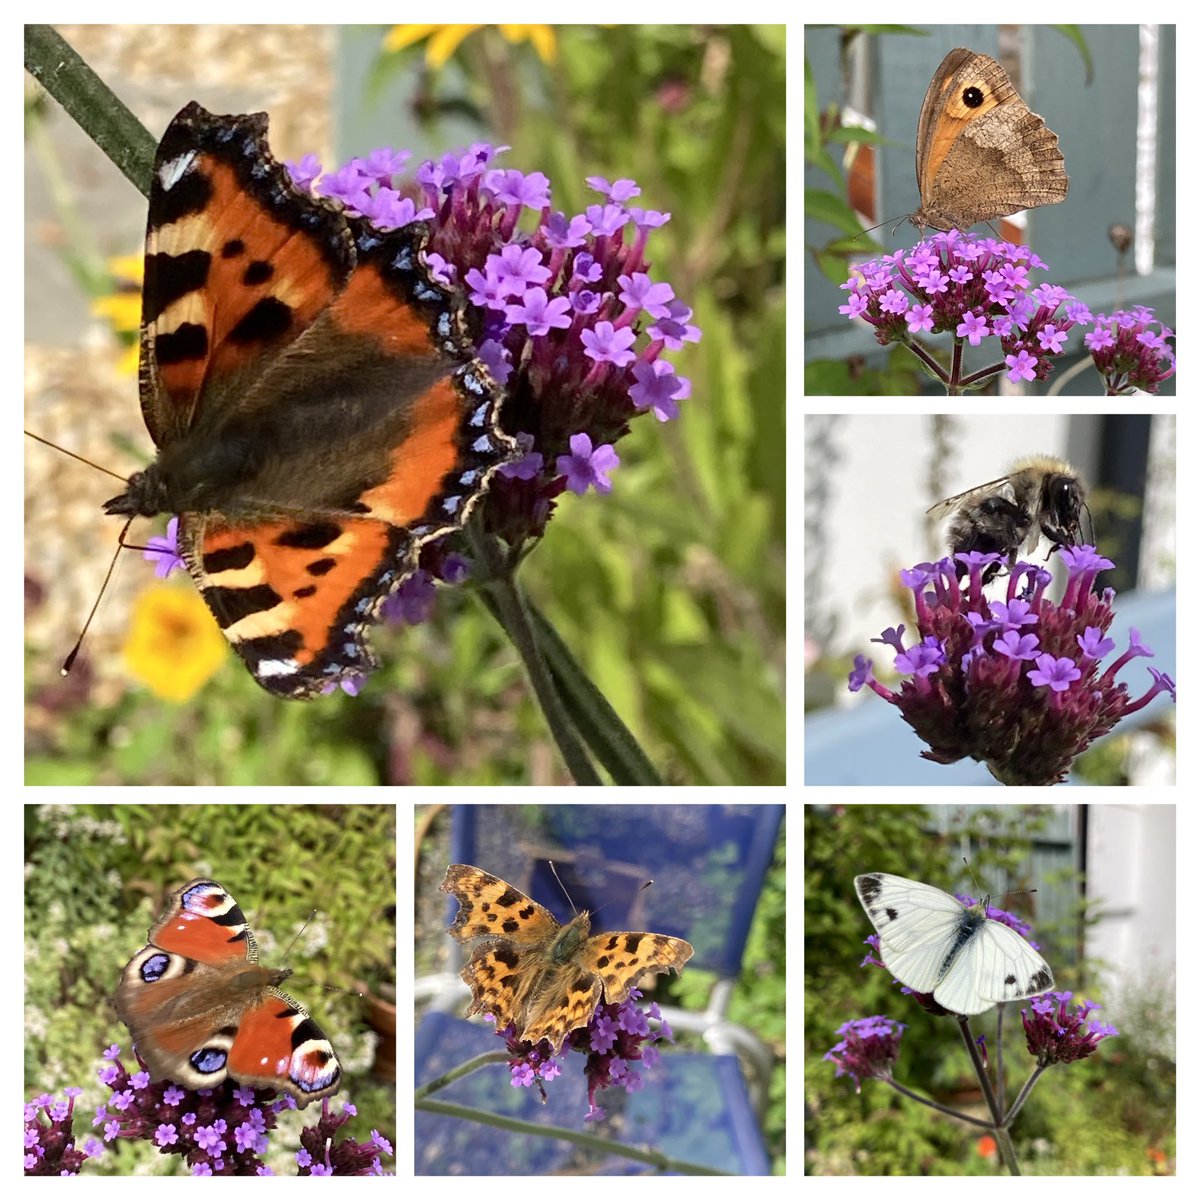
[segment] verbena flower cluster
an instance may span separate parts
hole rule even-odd
[[[609,1087],[621,1086],[629,1093],[640,1090],[644,1081],[635,1063],[649,1070],[660,1061],[661,1055],[654,1043],[663,1039],[674,1043],[673,1034],[656,1001],[644,1012],[636,1003],[644,994],[634,987],[625,1001],[618,1004],[600,1002],[587,1026],[571,1031],[557,1057],[553,1054],[551,1044],[546,1039],[534,1044],[517,1038],[515,1025],[496,1032],[506,1039],[509,1054],[512,1087],[537,1087],[544,1092],[541,1085],[561,1075],[560,1057],[573,1050],[586,1054],[585,1075],[588,1082],[589,1109],[584,1120],[602,1120],[607,1113],[595,1103],[597,1094]],[[650,1018],[658,1022],[658,1030],[651,1029]],[[485,1019],[495,1020],[489,1013]]]
[[[1175,337],[1174,331],[1156,320],[1151,309],[1139,305],[1129,311],[1117,310],[1109,316],[1097,313],[1094,327],[1084,338],[1084,344],[1091,351],[1094,363],[1106,382],[1106,395],[1120,395],[1139,390],[1152,394],[1157,393],[1159,384],[1175,374],[1175,354],[1167,339]]]
[[[1134,658],[1154,656],[1133,628],[1126,649],[1105,667],[1102,662],[1116,647],[1106,635],[1114,617],[1115,592],[1092,590],[1098,573],[1114,565],[1088,545],[1059,548],[1069,576],[1063,597],[1057,604],[1047,594],[1051,573],[1032,563],[1016,562],[1008,575],[1005,599],[988,602],[982,576],[989,565],[1003,561],[999,555],[970,552],[901,571],[900,582],[914,594],[917,634],[906,643],[904,626],[887,630],[876,640],[895,651],[894,667],[905,678],[894,691],[874,679],[871,660],[857,655],[848,683],[853,693],[867,686],[892,704],[927,746],[921,757],[947,764],[969,757],[985,764],[994,776],[1005,784],[1047,784],[1063,781],[1075,757],[1127,715],[1145,706],[1162,690],[1176,698],[1172,677],[1148,667],[1152,682],[1141,696],[1133,699],[1116,674]]]
[[[1073,993],[1051,991],[1033,999],[1027,1009],[1022,1009],[1022,1020],[1029,1052],[1038,1058],[1040,1065],[1074,1062],[1090,1056],[1104,1039],[1120,1035],[1112,1024],[1091,1020],[1090,1015],[1100,1005],[1091,1001],[1082,1001],[1072,1007]]]
[[[79,1150],[73,1128],[75,1101],[82,1089],[68,1087],[66,1103],[43,1096],[25,1106],[25,1174],[77,1175],[86,1160],[98,1157],[121,1138],[150,1141],[162,1154],[182,1156],[194,1175],[272,1175],[262,1158],[281,1111],[298,1107],[291,1095],[272,1099],[270,1091],[241,1086],[229,1081],[216,1088],[190,1091],[168,1081],[152,1084],[145,1071],[127,1072],[120,1060],[120,1049],[116,1044],[104,1053],[109,1061],[100,1072],[100,1080],[112,1090],[111,1100],[96,1111],[92,1124],[100,1129],[100,1138],[90,1137]],[[344,1103],[336,1114],[326,1098],[314,1123],[303,1127],[299,1136],[301,1147],[295,1157],[298,1175],[384,1175],[383,1161],[395,1152],[386,1138],[373,1129],[369,1143],[335,1135],[358,1112],[352,1104]]]
[[[582,213],[569,215],[552,209],[550,181],[543,173],[496,168],[491,163],[508,148],[479,143],[463,153],[426,161],[415,171],[416,200],[395,189],[396,176],[405,169],[409,154],[381,148],[320,179],[315,190],[386,230],[426,221],[430,231],[428,261],[442,284],[462,286],[481,315],[480,356],[508,392],[500,424],[524,446],[525,458],[504,468],[488,499],[488,526],[511,542],[541,535],[561,490],[609,492],[609,473],[620,464],[612,445],[628,432],[630,419],[651,411],[660,422],[676,418],[691,386],[663,355],[701,338],[689,308],[667,283],[652,279],[646,254],[650,233],[670,220],[668,214],[631,205],[641,191],[633,180],[587,179],[601,199]],[[320,170],[312,155],[288,167],[299,186],[310,186]],[[523,233],[518,224],[531,213],[535,228]]]
[[[1048,266],[1031,248],[989,238],[976,238],[953,229],[861,265],[842,286],[850,295],[840,314],[869,322],[880,345],[907,344],[931,373],[957,392],[982,385],[1004,370],[1012,382],[1044,381],[1052,371],[1054,358],[1064,353],[1068,333],[1076,326],[1096,326],[1084,339],[1110,396],[1138,389],[1151,393],[1175,371],[1174,354],[1166,339],[1175,337],[1169,327],[1151,330],[1152,311],[1138,306],[1130,313],[1093,316],[1087,306],[1057,284],[1034,284],[1031,272]],[[956,351],[949,373],[914,340],[919,334],[954,334]],[[962,344],[989,347],[995,339],[1003,360],[968,375],[962,369]]]
[[[481,357],[508,392],[501,423],[525,448],[525,458],[505,468],[489,500],[489,527],[510,541],[540,535],[562,489],[610,491],[608,473],[620,464],[612,445],[626,434],[632,417],[651,411],[660,422],[676,418],[691,386],[662,355],[701,338],[689,308],[667,283],[652,279],[646,254],[650,233],[670,220],[668,214],[631,205],[641,191],[633,180],[587,179],[601,200],[577,215],[553,211],[548,177],[490,165],[507,148],[478,143],[462,154],[424,162],[415,173],[418,200],[402,194],[392,185],[410,156],[384,147],[319,180],[316,190],[385,230],[424,220],[431,230],[429,261],[441,283],[462,286],[482,315]],[[314,157],[287,166],[300,186],[310,185],[320,170]],[[517,227],[528,211],[536,225],[528,234]]]
[[[836,1031],[843,1037],[822,1058],[835,1064],[835,1077],[850,1075],[855,1079],[855,1092],[860,1092],[863,1078],[891,1078],[893,1065],[898,1059],[902,1034],[907,1026],[882,1016],[873,1016],[850,1021]]]

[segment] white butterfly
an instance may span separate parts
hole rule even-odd
[[[1042,993],[1053,987],[1053,974],[1045,961],[1017,932],[1000,922],[986,917],[987,898],[970,907],[936,887],[890,874],[872,873],[855,877],[855,888],[867,915],[879,933],[881,959],[896,979],[916,992],[930,995],[948,1011],[968,1016],[982,1012],[997,1003]]]

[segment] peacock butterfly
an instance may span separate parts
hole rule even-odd
[[[260,966],[256,942],[239,905],[217,881],[201,878],[190,881],[174,892],[164,913],[148,932],[148,944],[127,963],[112,1003],[130,1031],[135,1049],[154,1081],[169,1079],[190,1089],[217,1087],[228,1077],[244,1085],[288,1091],[300,1107],[339,1090],[342,1070],[333,1048],[309,1013],[278,987],[293,971]]]

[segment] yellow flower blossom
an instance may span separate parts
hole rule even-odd
[[[125,664],[131,675],[162,699],[177,702],[188,701],[216,672],[228,656],[228,645],[202,599],[194,589],[155,584],[145,589],[135,601],[129,633],[123,649]]]
[[[487,26],[475,24],[443,25],[399,25],[392,28],[386,36],[383,44],[385,50],[394,52],[426,41],[426,63],[437,70],[447,63],[470,34]],[[549,63],[555,61],[557,50],[556,37],[552,26],[506,24],[490,27],[497,29],[505,40],[514,45],[529,41],[542,61]]]

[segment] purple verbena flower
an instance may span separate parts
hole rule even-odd
[[[899,1054],[900,1042],[905,1025],[882,1016],[873,1016],[848,1022],[837,1030],[843,1038],[822,1056],[826,1061],[834,1063],[836,1070],[835,1077],[850,1075],[855,1079],[855,1091],[860,1092],[863,1078],[890,1078]]]
[[[1009,572],[1005,602],[987,602],[983,577],[997,556],[971,553],[922,564],[901,572],[900,581],[914,593],[917,637],[905,645],[902,630],[888,630],[879,640],[895,651],[894,668],[906,678],[894,690],[875,680],[870,660],[858,655],[848,678],[852,693],[866,686],[899,708],[902,716],[927,746],[921,756],[943,764],[969,757],[984,763],[995,777],[1007,785],[1061,783],[1078,753],[1160,692],[1176,695],[1172,677],[1151,669],[1152,684],[1136,699],[1115,674],[1133,658],[1151,654],[1134,628],[1127,651],[1103,670],[1101,661],[1115,646],[1105,635],[1114,617],[1112,590],[1097,594],[1093,587],[1098,573],[1113,566],[1087,545],[1058,548],[1069,575],[1063,599],[1056,604],[1045,594],[1050,575],[1035,565],[1018,561]]]
[[[902,250],[858,266],[843,287],[850,299],[838,310],[851,319],[862,319],[871,325],[881,346],[897,342],[910,346],[928,372],[942,381],[951,395],[979,386],[1006,369],[1010,380],[1042,381],[1052,372],[1052,359],[1064,352],[1066,336],[1075,325],[1090,322],[1090,312],[1062,288],[1047,283],[1035,287],[1028,272],[1045,264],[1027,247],[987,238],[976,238],[953,230],[932,235],[908,251]],[[913,339],[917,334],[953,334],[956,348],[948,371]],[[999,361],[966,375],[961,350],[963,342],[990,350],[991,338],[998,338]]]
[[[185,569],[186,565],[178,550],[178,533],[179,517],[173,516],[168,523],[165,536],[154,535],[147,540],[147,544],[142,556],[146,561],[154,563],[156,578],[165,579],[176,569]]]
[[[1153,310],[1139,305],[1130,311],[1118,310],[1108,316],[1097,314],[1095,327],[1085,336],[1084,342],[1105,382],[1107,395],[1121,395],[1139,391],[1157,393],[1159,384],[1174,375],[1176,366],[1174,348],[1167,343],[1176,336],[1173,330],[1155,320]],[[1155,322],[1159,327],[1156,331],[1152,326]]]

